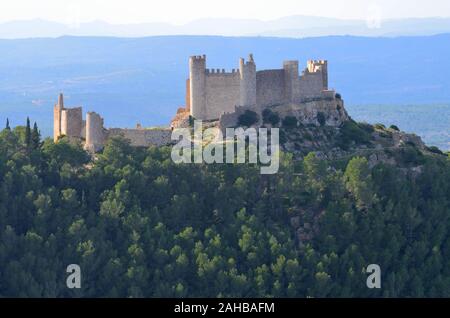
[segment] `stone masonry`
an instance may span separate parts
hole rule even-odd
[[[57,142],[63,135],[69,139],[82,142],[86,150],[96,152],[102,149],[109,138],[120,135],[128,139],[133,146],[141,147],[166,145],[171,143],[171,132],[173,128],[189,126],[191,119],[197,119],[205,121],[217,121],[220,128],[235,126],[240,115],[247,110],[251,110],[261,114],[263,110],[269,108],[278,112],[282,117],[295,115],[300,121],[310,123],[317,123],[318,112],[324,114],[327,125],[337,126],[349,118],[344,108],[343,101],[335,91],[328,89],[328,63],[324,60],[309,60],[305,69],[299,75],[299,66],[298,61],[284,61],[282,69],[266,70],[256,70],[256,65],[252,53],[247,60],[240,58],[239,63],[239,68],[227,72],[223,69],[206,69],[206,56],[191,56],[189,60],[189,77],[186,82],[186,106],[179,108],[169,128],[143,128],[138,124],[135,129],[111,128],[106,130],[103,118],[95,112],[88,112],[84,121],[81,107],[69,108],[65,107],[63,94],[59,95],[58,101],[54,108],[54,141]]]
[[[282,69],[256,71],[256,64],[251,53],[247,62],[242,57],[239,62],[239,69],[233,69],[230,73],[222,69],[206,69],[206,56],[191,56],[189,62],[189,80],[187,80],[189,99],[185,109],[189,109],[189,114],[196,119],[207,120],[218,120],[222,114],[234,112],[236,106],[252,108],[259,110],[272,106],[287,103],[299,103],[306,98],[320,97],[323,91],[328,89],[328,70],[327,61],[321,60],[314,60],[308,61],[307,66],[299,76],[299,61],[284,61]]]

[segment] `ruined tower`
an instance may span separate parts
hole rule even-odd
[[[56,142],[61,135],[61,117],[62,111],[64,108],[64,104],[63,95],[61,92],[58,97],[58,102],[54,106],[54,142]]]
[[[66,108],[64,105],[64,101],[63,94],[59,94],[58,101],[54,108],[54,142],[57,142],[60,137],[65,136],[72,140],[80,140],[83,136],[83,128],[82,109],[81,107],[73,108]]]
[[[70,140],[74,140],[81,139],[82,135],[83,120],[82,119],[82,110],[81,106],[76,108],[66,108],[61,111],[61,135],[67,136]]]
[[[103,126],[104,122],[102,117],[98,114],[94,112],[88,112],[86,116],[86,136],[85,149],[92,152],[97,152],[103,147],[104,141]]]
[[[250,54],[247,63],[242,57],[240,60],[240,106],[255,107],[256,105],[256,66],[252,54]]]
[[[205,55],[201,56],[191,56],[189,62],[190,84],[190,114],[195,118],[201,119],[206,116],[206,102],[205,98],[206,84],[206,56]]]

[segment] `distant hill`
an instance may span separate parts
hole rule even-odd
[[[378,20],[371,21],[359,20],[350,20],[322,17],[295,15],[267,21],[251,19],[211,18],[200,19],[181,25],[176,25],[165,23],[110,24],[103,21],[96,21],[70,25],[37,19],[33,20],[13,21],[0,24],[0,38],[8,39],[46,37],[58,37],[66,35],[75,36],[99,36],[136,37],[170,35],[210,35],[233,36],[263,36],[292,37],[296,38],[341,35],[366,36],[404,36],[433,35],[450,32],[450,18],[417,18]]]
[[[68,106],[82,105],[88,110],[93,110],[103,113],[107,127],[119,127],[132,126],[139,122],[146,126],[167,124],[178,107],[184,104],[185,80],[188,75],[188,56],[196,54],[207,54],[209,67],[237,68],[239,57],[254,53],[258,69],[280,68],[283,60],[298,59],[303,66],[309,58],[329,59],[330,85],[342,93],[347,105],[386,104],[450,104],[450,34],[432,36],[385,38],[347,37],[342,36],[298,39],[259,37],[174,36],[135,38],[89,37],[71,37],[10,40],[0,40],[0,126],[8,116],[14,126],[22,122],[27,114],[37,121],[45,134],[49,134],[51,130],[51,110],[59,92],[64,91]],[[448,122],[450,117],[447,113],[434,120]]]

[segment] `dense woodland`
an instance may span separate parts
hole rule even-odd
[[[57,145],[50,139],[40,140],[38,128],[28,126],[4,129],[0,134],[0,296],[29,297],[303,297],[450,297],[450,159],[444,155],[424,157],[422,173],[410,173],[405,169],[381,164],[370,169],[366,158],[355,157],[340,165],[318,160],[312,152],[301,161],[295,161],[289,153],[283,153],[279,174],[263,176],[256,165],[220,165],[174,164],[170,158],[170,148],[133,148],[122,138],[111,139],[101,154],[92,159],[81,148],[62,139]],[[367,289],[365,267],[372,263],[380,264],[382,272],[382,289]],[[73,263],[81,265],[82,289],[66,288],[66,266]],[[300,239],[293,220],[299,220],[297,227],[310,228],[308,234]]]

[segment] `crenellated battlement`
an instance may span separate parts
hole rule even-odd
[[[197,55],[193,56],[190,56],[190,60],[195,61],[206,61],[206,55]]]
[[[244,66],[246,66],[255,67],[256,65],[254,61],[253,54],[249,54],[248,60],[246,62],[245,58],[240,58],[240,63],[239,63],[241,67]]]
[[[218,69],[208,68],[210,69],[206,69],[205,72],[208,75],[235,75],[239,74],[239,70],[237,69],[232,69],[231,71],[227,71],[224,69]]]
[[[327,60],[309,60],[301,75],[299,71],[299,62],[295,60],[284,61],[282,69],[256,71],[256,65],[253,54],[249,54],[248,59],[239,58],[239,69],[234,69],[230,72],[217,68],[206,68],[206,56],[193,56],[190,60],[190,75],[188,89],[190,115],[199,119],[210,120],[219,118],[221,114],[234,111],[236,106],[242,106],[260,109],[268,105],[299,101],[303,98],[312,98],[320,96],[322,90],[328,89]]]

